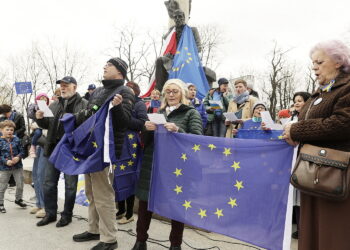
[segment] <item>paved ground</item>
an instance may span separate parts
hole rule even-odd
[[[72,250],[89,249],[95,245],[97,241],[93,242],[77,243],[72,240],[72,235],[86,231],[87,225],[85,218],[87,218],[87,208],[76,204],[74,211],[75,217],[72,223],[66,227],[62,228],[55,228],[55,222],[43,227],[37,227],[35,224],[40,220],[29,214],[30,208],[24,209],[20,208],[13,203],[15,190],[14,188],[9,188],[5,195],[5,206],[8,212],[4,214],[0,214],[0,250],[20,250],[24,249],[29,250]],[[196,249],[240,250],[246,250],[261,249],[225,236],[213,233],[207,233],[187,228],[185,228],[183,250]],[[151,238],[157,240],[156,243],[148,243],[148,250],[161,250],[169,248],[168,236],[170,231],[170,226],[165,222],[153,219],[149,233]],[[119,249],[126,250],[130,250],[135,242],[135,222],[130,223],[119,227],[118,238]],[[25,185],[24,196],[24,200],[28,202],[32,207],[35,200],[31,199],[34,195],[34,189],[29,185]],[[291,250],[297,250],[297,242],[293,239]],[[59,199],[59,210],[62,210],[63,205],[63,201]],[[26,166],[30,165],[30,161],[26,160]]]

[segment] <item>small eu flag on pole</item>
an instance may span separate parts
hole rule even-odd
[[[15,82],[15,87],[16,93],[17,95],[22,94],[32,93],[32,83],[30,82]]]

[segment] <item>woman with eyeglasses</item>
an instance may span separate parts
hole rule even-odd
[[[158,113],[164,114],[167,121],[164,126],[169,132],[179,133],[202,134],[202,123],[201,116],[195,108],[189,105],[188,99],[186,98],[185,85],[180,79],[169,79],[165,84],[162,91],[163,101]],[[146,121],[145,126],[145,132],[143,133],[144,145],[144,154],[138,186],[136,191],[136,195],[139,199],[138,219],[136,231],[137,233],[137,240],[132,250],[142,250],[147,249],[146,242],[148,238],[147,232],[151,222],[152,212],[147,210],[148,204],[148,199],[153,158],[154,142],[154,132],[157,128],[156,124],[150,121]],[[171,230],[169,238],[171,245],[169,249],[176,250],[182,249],[181,248],[184,224],[180,222],[172,220],[171,223]]]

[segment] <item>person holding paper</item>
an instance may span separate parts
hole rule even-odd
[[[36,112],[36,123],[42,128],[48,130],[47,137],[47,142],[44,147],[44,156],[49,158],[55,147],[64,134],[64,130],[60,120],[65,113],[75,113],[85,108],[88,102],[80,96],[76,91],[77,87],[77,82],[72,76],[67,76],[62,79],[55,82],[60,85],[61,95],[58,100],[52,103],[49,107],[55,117],[44,117],[44,113],[41,109]],[[45,210],[46,214],[44,218],[37,223],[37,226],[43,226],[48,224],[57,220],[57,198],[58,192],[57,187],[59,179],[60,173],[53,164],[47,161],[45,172],[44,183],[43,187]],[[61,214],[61,219],[57,222],[56,227],[63,227],[71,223],[72,219],[76,195],[78,176],[74,176],[65,174],[65,197],[64,210]]]
[[[184,87],[184,83],[179,79],[169,79],[165,84],[162,92],[163,100],[159,113],[163,114],[166,117],[167,123],[158,126],[164,126],[168,131],[173,132],[196,134],[202,134],[202,121],[200,115],[196,109],[189,104]],[[144,155],[136,195],[139,199],[138,219],[136,231],[137,233],[137,238],[133,250],[140,250],[147,249],[146,242],[148,238],[148,230],[151,222],[152,212],[147,210],[148,206],[148,199],[152,167],[154,144],[154,132],[157,128],[156,124],[150,121],[146,121],[145,126],[145,132],[143,133],[144,143]],[[184,224],[180,222],[172,220],[171,223],[171,230],[169,238],[171,245],[170,249],[181,249],[183,231],[184,229]]]
[[[252,118],[252,113],[254,105],[259,100],[255,97],[250,95],[247,89],[247,83],[246,81],[242,79],[237,79],[234,84],[235,88],[235,96],[234,96],[232,101],[230,101],[228,108],[228,112],[234,112],[239,120],[233,122],[226,120],[225,122],[226,126],[228,126],[226,134],[227,139],[228,138],[232,138],[233,136],[233,129],[237,129],[242,122],[248,119]]]
[[[225,123],[225,118],[223,113],[227,111],[228,105],[228,99],[224,95],[228,89],[228,80],[225,78],[220,78],[218,81],[219,88],[210,90],[204,99],[203,104],[205,105],[206,111],[208,115],[208,126],[207,124],[208,130],[211,126],[212,130],[212,134],[205,134],[210,135],[218,137],[225,137],[226,128]]]

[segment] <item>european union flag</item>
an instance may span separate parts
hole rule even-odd
[[[126,132],[123,147],[122,154],[119,160],[113,165],[114,169],[114,179],[113,186],[116,193],[115,199],[118,201],[124,200],[135,193],[136,186],[139,175],[143,153],[142,152],[140,137],[138,133],[130,130]]]
[[[15,82],[15,87],[16,93],[17,95],[22,94],[32,93],[32,83],[30,82]]]
[[[229,236],[268,249],[282,249],[284,237],[290,173],[293,154],[293,148],[283,141],[231,139],[202,136],[167,132],[159,126],[155,135],[155,148],[149,205],[149,209],[158,214],[184,223]]]
[[[169,79],[176,78],[180,79],[186,83],[192,83],[196,86],[197,90],[197,97],[202,100],[206,95],[209,89],[209,86],[199,57],[198,52],[192,30],[188,25],[185,25],[183,29],[180,41],[179,41],[177,50],[175,54],[173,65],[169,72]]]
[[[111,116],[108,116],[109,112],[109,101],[107,101],[96,114],[93,115],[77,128],[75,130],[75,117],[71,114],[66,114],[61,120],[64,126],[65,134],[55,148],[49,159],[52,164],[60,171],[70,175],[75,175],[102,171],[104,168],[117,161],[114,149],[114,141]],[[104,162],[104,148],[107,147],[107,151],[110,159],[108,162]],[[105,127],[107,127],[107,138],[105,141]],[[106,124],[107,117],[109,117],[108,121]]]
[[[238,131],[236,137],[236,138],[245,139],[260,139],[277,140],[282,139],[282,135],[283,131],[281,130],[270,130],[252,129],[238,129]]]

